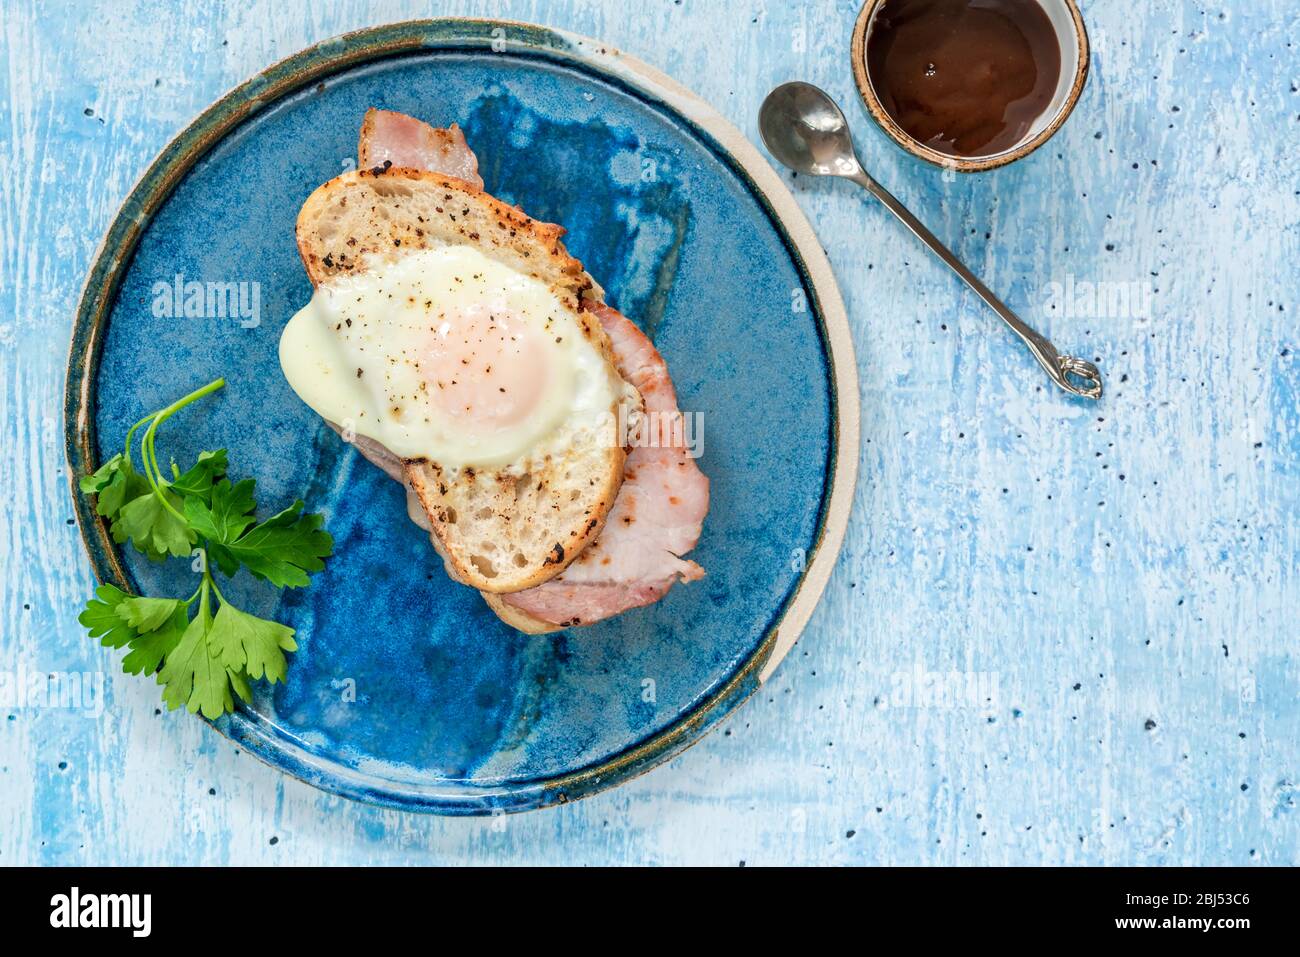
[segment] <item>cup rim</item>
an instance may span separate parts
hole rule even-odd
[[[875,13],[887,0],[865,0],[853,28],[850,53],[852,70],[859,94],[872,117],[894,142],[909,153],[939,167],[966,173],[990,170],[1006,165],[1032,153],[1050,139],[1071,115],[1082,93],[1089,71],[1090,44],[1082,15],[1075,0],[1063,0],[1073,20],[1078,56],[1073,82],[1064,102],[1050,122],[1031,138],[1008,150],[982,157],[960,157],[938,151],[916,140],[902,128],[884,108],[876,94],[868,73],[866,58],[866,43],[869,25]]]

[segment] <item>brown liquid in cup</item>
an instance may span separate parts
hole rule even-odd
[[[1056,33],[1037,0],[886,0],[874,19],[866,44],[867,73],[884,110],[914,139],[939,152],[958,157],[988,156],[1018,145],[1051,102],[1061,75],[1061,53]]]

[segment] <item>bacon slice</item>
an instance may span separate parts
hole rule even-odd
[[[709,483],[686,448],[683,424],[674,389],[662,356],[634,324],[606,304],[590,303],[585,307],[600,320],[611,340],[618,372],[641,392],[647,416],[625,464],[624,481],[601,533],[560,576],[534,588],[499,596],[502,601],[548,623],[558,625],[588,624],[661,599],[676,581],[695,581],[705,574],[699,565],[680,556],[695,547],[709,503]]]
[[[604,303],[588,302],[583,306],[599,319],[611,341],[618,372],[641,392],[647,414],[625,463],[624,481],[600,535],[557,577],[535,588],[499,596],[501,600],[541,621],[558,626],[589,624],[661,599],[677,581],[695,581],[705,574],[698,564],[680,557],[696,545],[709,504],[709,482],[688,453],[676,394],[663,357],[645,335],[628,319]],[[358,166],[366,168],[384,164],[431,170],[459,178],[482,190],[477,161],[457,125],[441,131],[401,113],[369,109],[361,129]],[[392,454],[358,441],[360,453],[392,475]]]
[[[436,129],[423,122],[401,113],[370,108],[366,113],[360,132],[358,152],[358,168],[367,169],[389,163],[393,166],[429,170],[460,179],[482,191],[484,184],[478,173],[477,157],[470,149],[460,128],[455,123],[445,129]]]

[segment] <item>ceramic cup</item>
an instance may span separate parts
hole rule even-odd
[[[867,42],[879,12],[888,0],[868,0],[862,7],[854,28],[851,45],[852,67],[856,84],[868,111],[885,133],[906,152],[942,168],[962,172],[976,172],[1000,167],[1030,154],[1054,135],[1071,113],[1083,90],[1088,73],[1089,43],[1082,16],[1074,0],[1038,0],[1052,25],[1060,48],[1061,70],[1056,90],[1048,106],[1017,144],[996,153],[978,156],[954,156],[931,148],[914,139],[886,112],[874,90],[866,63]]]

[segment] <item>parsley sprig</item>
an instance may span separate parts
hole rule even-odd
[[[250,680],[285,681],[287,664],[284,652],[297,650],[293,628],[240,610],[226,599],[211,571],[213,563],[228,578],[241,568],[279,588],[304,586],[332,552],[332,541],[318,514],[304,514],[302,500],[260,522],[256,517],[255,480],[232,482],[227,476],[227,450],[204,451],[185,473],[172,460],[169,478],[160,467],[156,445],[159,426],[189,404],[223,387],[220,378],[136,422],[127,433],[124,449],[79,482],[82,493],[96,496],[96,512],[108,521],[114,542],[129,543],[154,561],[197,554],[202,575],[197,589],[187,598],[132,596],[111,584],[100,585],[78,619],[106,647],[128,649],[122,664],[128,674],[156,675],[169,710],[184,706],[211,719],[235,708],[235,698],[251,700]],[[139,445],[140,472],[133,461],[134,438],[143,429]]]

